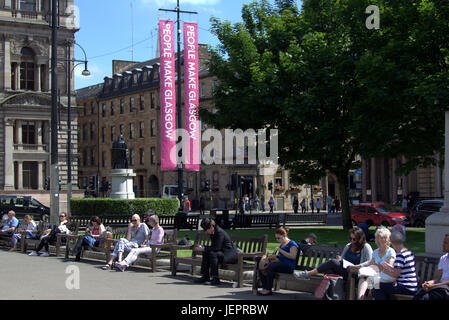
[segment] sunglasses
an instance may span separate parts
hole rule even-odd
[[[131,222],[137,222],[137,220],[136,219],[132,219]]]
[[[60,217],[65,217],[65,215],[61,215],[58,217],[62,218]]]
[[[354,237],[350,237],[350,239],[349,237],[350,241],[354,241],[358,240]]]

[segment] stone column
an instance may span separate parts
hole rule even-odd
[[[14,120],[10,119],[5,119],[5,157],[4,178],[5,190],[14,190],[14,171],[13,154],[14,150],[13,141]]]
[[[17,161],[17,180],[18,190],[23,190],[23,161]]]
[[[17,63],[16,66],[16,74],[15,72],[16,78],[16,90],[21,90],[22,88],[20,86],[21,72],[20,63]]]
[[[36,64],[35,77],[35,91],[41,91],[41,66],[40,64]]]
[[[35,143],[38,147],[37,148],[38,151],[42,151],[43,149],[42,144],[43,146],[42,140],[43,136],[42,131],[42,121],[35,121],[35,133],[36,131],[35,138]]]
[[[445,158],[444,181],[444,204],[440,211],[428,217],[425,222],[426,224],[426,254],[436,256],[440,256],[443,254],[442,245],[445,234],[447,234],[449,229],[449,170],[447,170],[449,162],[449,111],[445,111]]]
[[[4,71],[3,78],[4,79],[3,88],[7,90],[11,88],[11,71],[10,50],[10,42],[6,39],[5,39],[3,47],[4,56],[3,73]]]
[[[371,158],[371,173],[370,171],[371,177],[371,202],[373,202],[377,201],[377,179],[376,174],[377,176],[376,163],[376,158]]]
[[[38,190],[43,190],[44,188],[43,181],[44,183],[43,174],[43,170],[44,162],[40,161],[38,161],[38,168],[37,172],[38,178],[37,176],[38,184]]]
[[[18,147],[17,150],[23,150],[23,144],[22,127],[22,121],[20,120],[16,120],[16,134]]]

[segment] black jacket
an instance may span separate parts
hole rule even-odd
[[[215,225],[215,230],[214,234],[210,236],[211,238],[211,243],[210,250],[215,251],[234,251],[235,249],[230,236],[221,228],[217,225]]]

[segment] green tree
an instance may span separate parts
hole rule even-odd
[[[441,133],[443,127],[441,119],[443,107],[448,105],[447,88],[447,34],[447,5],[442,1],[377,1],[381,14],[381,29],[369,31],[364,23],[367,17],[365,10],[374,1],[360,0],[304,0],[301,12],[289,1],[276,1],[275,6],[264,0],[243,6],[242,13],[243,23],[232,24],[212,18],[212,30],[221,42],[211,53],[210,70],[219,80],[214,93],[217,112],[213,114],[204,109],[200,111],[200,118],[218,128],[277,128],[279,132],[279,163],[292,171],[293,178],[298,182],[313,183],[328,173],[334,174],[341,191],[344,229],[352,227],[349,211],[348,190],[348,176],[350,169],[361,166],[355,160],[358,154],[366,157],[404,155],[411,160],[412,166],[430,164],[430,156],[441,150],[443,140],[436,136],[429,142],[430,136]],[[426,55],[422,45],[432,49],[433,55]]]

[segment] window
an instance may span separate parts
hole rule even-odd
[[[131,114],[134,110],[134,99],[135,98],[131,97],[129,103],[129,110]]]
[[[83,115],[86,116],[87,116],[87,103],[84,103],[83,110]]]
[[[111,126],[111,140],[113,143],[114,139],[115,131],[115,127],[113,126]]]
[[[35,124],[34,122],[30,122],[24,121],[26,122],[22,122],[22,143],[25,144],[35,144]]]
[[[95,138],[95,133],[96,127],[95,123],[91,123],[90,126],[90,134],[91,140],[94,140]]]
[[[140,149],[139,150],[139,162],[142,166],[144,163],[144,149],[142,148]]]
[[[360,213],[363,214],[364,214],[366,210],[365,211],[365,206],[360,206],[356,207],[356,212],[360,214]]]
[[[110,111],[112,117],[114,114],[114,103],[115,102],[111,101],[111,107],[110,105],[111,110]]]
[[[106,158],[106,153],[104,150],[102,153],[102,161],[101,159],[102,163],[102,167],[105,168]]]
[[[91,166],[95,166],[95,150],[93,149],[91,149],[91,152],[90,161],[91,159],[90,164]]]
[[[131,149],[129,151],[129,165],[132,165],[130,166],[134,165],[134,151],[135,150]]]
[[[106,128],[104,127],[102,127],[102,143],[106,143],[105,142]]]
[[[140,110],[143,111],[144,109],[144,95],[140,95]]]
[[[152,93],[150,95],[151,102],[150,100],[151,106],[150,104],[151,109],[154,109],[155,107],[155,95],[156,94]]]
[[[156,151],[155,147],[151,147],[151,164],[155,164],[156,162]]]
[[[130,139],[134,139],[134,123],[130,123],[129,126],[129,137]]]
[[[152,119],[154,120],[151,120],[151,128],[150,126],[151,131],[151,135],[153,138],[156,134],[156,120]]]
[[[87,156],[87,152],[85,149],[83,152],[83,166],[87,166],[88,161]]]
[[[88,138],[88,131],[87,124],[83,124],[83,139],[85,142]]]
[[[376,214],[377,212],[378,211],[374,208],[370,207],[368,207],[368,214]]]
[[[91,102],[91,114],[95,114],[95,102]]]
[[[124,134],[124,125],[122,124],[120,124],[119,129],[119,134]]]
[[[140,124],[139,132],[139,136],[140,138],[144,138],[144,121],[141,121]]]
[[[106,104],[103,103],[102,106],[102,117],[105,117],[106,115]]]
[[[20,88],[23,90],[34,90],[34,63],[28,62],[22,62],[20,65]]]
[[[124,104],[123,99],[120,99],[120,114],[123,114],[124,112]]]
[[[203,82],[201,82],[199,88],[200,93],[199,91],[200,98],[204,98],[205,96],[205,83]]]
[[[35,12],[36,10],[36,0],[20,0],[20,10],[23,11]]]

